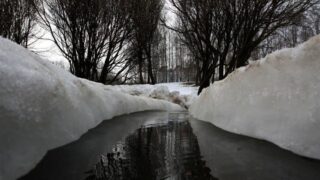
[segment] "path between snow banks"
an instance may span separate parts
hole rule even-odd
[[[250,136],[270,141],[278,145],[283,148],[290,150],[298,154],[313,158],[320,159],[320,70],[320,36],[316,36],[307,42],[295,48],[289,49],[284,49],[271,54],[265,58],[252,63],[246,67],[238,69],[222,82],[218,82],[206,89],[196,101],[191,105],[190,112],[196,118],[210,122],[223,129],[236,133]]]
[[[133,96],[113,90],[102,85],[77,78],[52,64],[41,59],[32,53],[21,47],[7,40],[0,38],[0,144],[0,179],[10,180],[15,179],[26,173],[34,167],[42,158],[48,150],[68,143],[77,139],[89,129],[94,127],[100,123],[103,119],[110,119],[115,116],[139,111],[152,110],[165,110],[178,111],[183,109],[179,106],[162,100],[157,100],[145,97]]]

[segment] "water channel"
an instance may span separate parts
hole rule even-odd
[[[163,112],[151,111],[138,113],[117,117],[111,120],[107,120],[85,134],[78,140],[59,148],[49,151],[43,159],[31,172],[20,179],[27,180],[132,180],[172,179],[177,180],[213,180],[217,179],[228,180],[297,180],[320,179],[320,161],[305,158],[282,149],[271,143],[243,136],[233,134],[220,129],[211,124],[194,119],[185,112]]]

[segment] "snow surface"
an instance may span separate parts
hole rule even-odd
[[[48,150],[65,144],[75,140],[90,129],[99,124],[102,120],[109,119],[115,116],[138,111],[153,110],[165,110],[178,111],[183,109],[180,106],[163,100],[157,100],[146,97],[133,96],[116,90],[109,87],[82,79],[77,78],[52,64],[43,60],[34,54],[19,46],[7,40],[0,38],[0,125],[1,129],[0,134],[0,179],[7,180],[15,179],[26,173],[34,167],[42,158]]]
[[[183,83],[160,83],[162,84],[150,85],[125,85],[109,86],[105,86],[108,88],[136,96],[141,96],[150,97],[156,99],[160,99],[172,102],[181,106],[187,108],[191,105],[194,99],[196,98],[197,94],[198,87],[197,87]]]
[[[320,76],[319,72],[320,68],[320,36],[316,36],[305,43],[295,48],[289,49],[284,49],[271,54],[260,60],[255,62],[251,62],[247,67],[241,68],[236,71],[223,81],[215,83],[203,91],[198,99],[191,105],[190,110],[191,114],[196,118],[210,122],[219,127],[232,132],[267,140],[273,142],[281,147],[292,151],[298,154],[313,158],[320,159]]]
[[[192,85],[188,85],[184,83],[163,83],[161,84],[156,84],[156,86],[167,86],[170,92],[176,91],[180,93],[180,95],[195,96],[197,96],[198,89],[199,88]]]

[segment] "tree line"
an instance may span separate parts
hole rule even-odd
[[[294,25],[301,16],[305,12],[319,2],[318,0],[306,0],[302,1],[298,0],[196,0],[170,0],[176,10],[175,12],[178,18],[178,25],[175,27],[168,27],[175,31],[180,35],[181,39],[191,52],[194,57],[196,64],[199,69],[197,75],[199,79],[199,93],[206,87],[216,80],[222,80],[237,68],[247,65],[248,61],[251,57],[253,52],[268,38],[272,36],[276,31],[282,28]],[[219,77],[216,79],[216,75]]]
[[[139,83],[152,83],[182,80],[191,80],[200,86],[199,93],[206,87],[217,80],[222,80],[237,68],[247,65],[250,59],[257,59],[277,49],[284,47],[292,47],[312,36],[320,33],[320,27],[319,0],[179,0],[169,0],[176,16],[176,26],[167,26],[163,14],[164,0],[158,0],[19,0],[0,0],[0,35],[28,48],[37,37],[38,30],[42,28],[52,35],[52,40],[69,63],[70,72],[79,77],[106,84],[130,82]]]
[[[27,47],[32,43],[32,39],[36,36],[35,25],[36,27],[36,9],[34,5],[38,3],[33,0],[0,0],[0,35],[26,47]]]

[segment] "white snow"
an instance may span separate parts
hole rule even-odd
[[[99,124],[102,120],[109,119],[115,116],[138,111],[153,110],[165,110],[178,111],[183,109],[179,106],[162,100],[157,100],[146,97],[133,96],[116,90],[109,87],[82,79],[77,78],[52,64],[39,58],[39,57],[23,48],[7,40],[0,38],[0,150],[0,179],[7,180],[15,179],[26,173],[34,167],[42,158],[48,150],[60,146],[77,139],[89,129],[94,127]]]
[[[193,85],[189,85],[182,83],[161,83],[163,84],[158,84],[155,86],[167,86],[170,92],[176,91],[180,93],[182,95],[193,96],[197,96],[198,87],[192,86]]]
[[[307,42],[295,48],[289,49],[284,49],[271,54],[264,58],[236,71],[223,81],[215,83],[205,90],[190,108],[191,114],[196,118],[210,122],[221,128],[232,132],[267,140],[273,142],[281,147],[292,151],[298,154],[313,158],[320,159],[320,51],[320,36],[316,36]]]
[[[197,91],[198,87],[197,87],[183,83],[161,83],[163,84],[149,85],[125,85],[109,86],[105,86],[108,88],[136,96],[141,96],[150,97],[156,99],[160,99],[172,102],[180,105],[183,107],[187,108],[190,106],[197,95]]]

